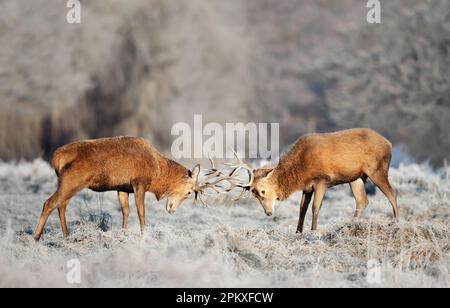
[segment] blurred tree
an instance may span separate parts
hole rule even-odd
[[[68,9],[57,0],[7,0],[0,3],[0,159],[31,158],[42,155],[49,156],[56,147],[76,139],[128,134],[146,136],[161,150],[170,150],[172,125],[179,121],[191,123],[195,114],[203,114],[205,121],[224,122],[279,122],[281,126],[281,147],[286,147],[304,133],[360,126],[375,128],[397,143],[403,143],[418,159],[429,159],[437,166],[450,154],[449,116],[450,72],[450,2],[446,0],[395,0],[382,2],[382,24],[368,24],[366,1],[354,0],[331,1],[327,0],[191,0],[109,0],[107,5],[99,1],[83,2],[82,24],[70,25],[64,20]]]

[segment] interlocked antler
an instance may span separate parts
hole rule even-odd
[[[241,194],[235,199],[232,201],[236,201],[247,198],[251,186],[254,180],[254,176],[252,167],[244,163],[239,157],[235,151],[232,151],[238,162],[236,163],[228,163],[224,165],[233,168],[230,174],[226,175],[221,171],[217,169],[214,161],[210,156],[209,158],[212,168],[207,170],[206,175],[207,176],[202,182],[197,185],[196,194],[196,200],[199,199],[204,206],[208,206],[202,197],[209,188],[218,194],[226,194],[237,188],[241,188],[242,190]],[[239,177],[239,173],[243,170],[248,171],[249,179],[246,183]],[[220,185],[225,183],[225,187]]]

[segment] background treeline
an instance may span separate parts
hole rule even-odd
[[[192,122],[194,113],[204,114],[205,121],[228,122],[246,121],[281,122],[281,146],[287,146],[303,133],[359,126],[372,127],[406,148],[417,158],[440,165],[450,154],[450,0],[398,0],[382,1],[382,25],[369,25],[366,21],[366,1],[358,0],[226,0],[134,0],[82,1],[82,25],[67,25],[65,1],[47,0],[0,0],[0,159],[29,159],[39,156],[48,157],[55,147],[76,139],[118,135],[141,135],[149,138],[163,150],[171,149],[170,129],[175,121]]]

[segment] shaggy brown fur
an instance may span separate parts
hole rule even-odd
[[[200,167],[195,168],[195,174],[179,164],[163,156],[144,139],[128,137],[113,138],[84,141],[71,144],[62,147],[55,152],[52,160],[52,164],[58,177],[58,190],[45,203],[38,228],[35,233],[35,239],[39,240],[47,220],[52,211],[58,209],[64,237],[68,236],[68,230],[65,216],[66,208],[70,199],[81,190],[87,188],[97,192],[112,191],[118,191],[119,200],[123,211],[123,227],[127,228],[129,209],[129,194],[134,192],[142,231],[145,226],[145,213],[144,200],[146,191],[154,193],[158,200],[169,196],[168,209],[169,211],[176,207],[193,192],[197,175]]]
[[[298,229],[298,233],[303,231],[304,219],[314,193],[313,219],[312,230],[316,230],[318,214],[321,207],[323,198],[327,188],[344,183],[350,183],[351,188],[357,202],[355,217],[359,217],[368,204],[364,183],[369,178],[386,195],[393,207],[394,217],[398,218],[398,209],[395,193],[388,180],[388,174],[392,154],[392,146],[390,142],[376,132],[370,129],[353,129],[332,133],[307,135],[299,139],[295,145],[280,161],[277,167],[273,169],[262,169],[255,171],[255,180],[252,188],[253,193],[261,202],[267,213],[271,215],[270,202],[264,195],[272,195],[279,200],[285,200],[296,191],[303,191]]]

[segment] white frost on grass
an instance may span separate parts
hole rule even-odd
[[[63,241],[56,212],[51,216],[41,243],[35,243],[31,235],[37,223],[43,203],[55,190],[56,178],[50,167],[43,161],[37,160],[31,163],[0,164],[0,287],[220,287],[450,287],[450,259],[449,200],[450,188],[449,169],[436,174],[420,165],[401,166],[391,171],[391,180],[398,191],[402,218],[398,225],[391,221],[391,208],[387,200],[379,191],[370,198],[370,205],[361,221],[352,220],[355,205],[347,187],[334,188],[328,193],[319,220],[319,232],[295,235],[298,213],[298,194],[279,206],[273,218],[267,218],[258,204],[251,200],[236,205],[224,197],[211,201],[212,206],[208,209],[185,202],[174,216],[166,214],[163,203],[157,203],[150,194],[147,199],[147,229],[143,238],[139,234],[138,221],[134,210],[130,218],[130,231],[121,230],[121,213],[114,193],[97,194],[85,190],[72,200],[67,213],[71,235]],[[74,258],[80,259],[82,276],[81,285],[69,285],[66,279],[67,261]],[[373,259],[380,263],[381,284],[369,284],[366,278],[368,261]],[[311,219],[309,214],[307,228]]]

